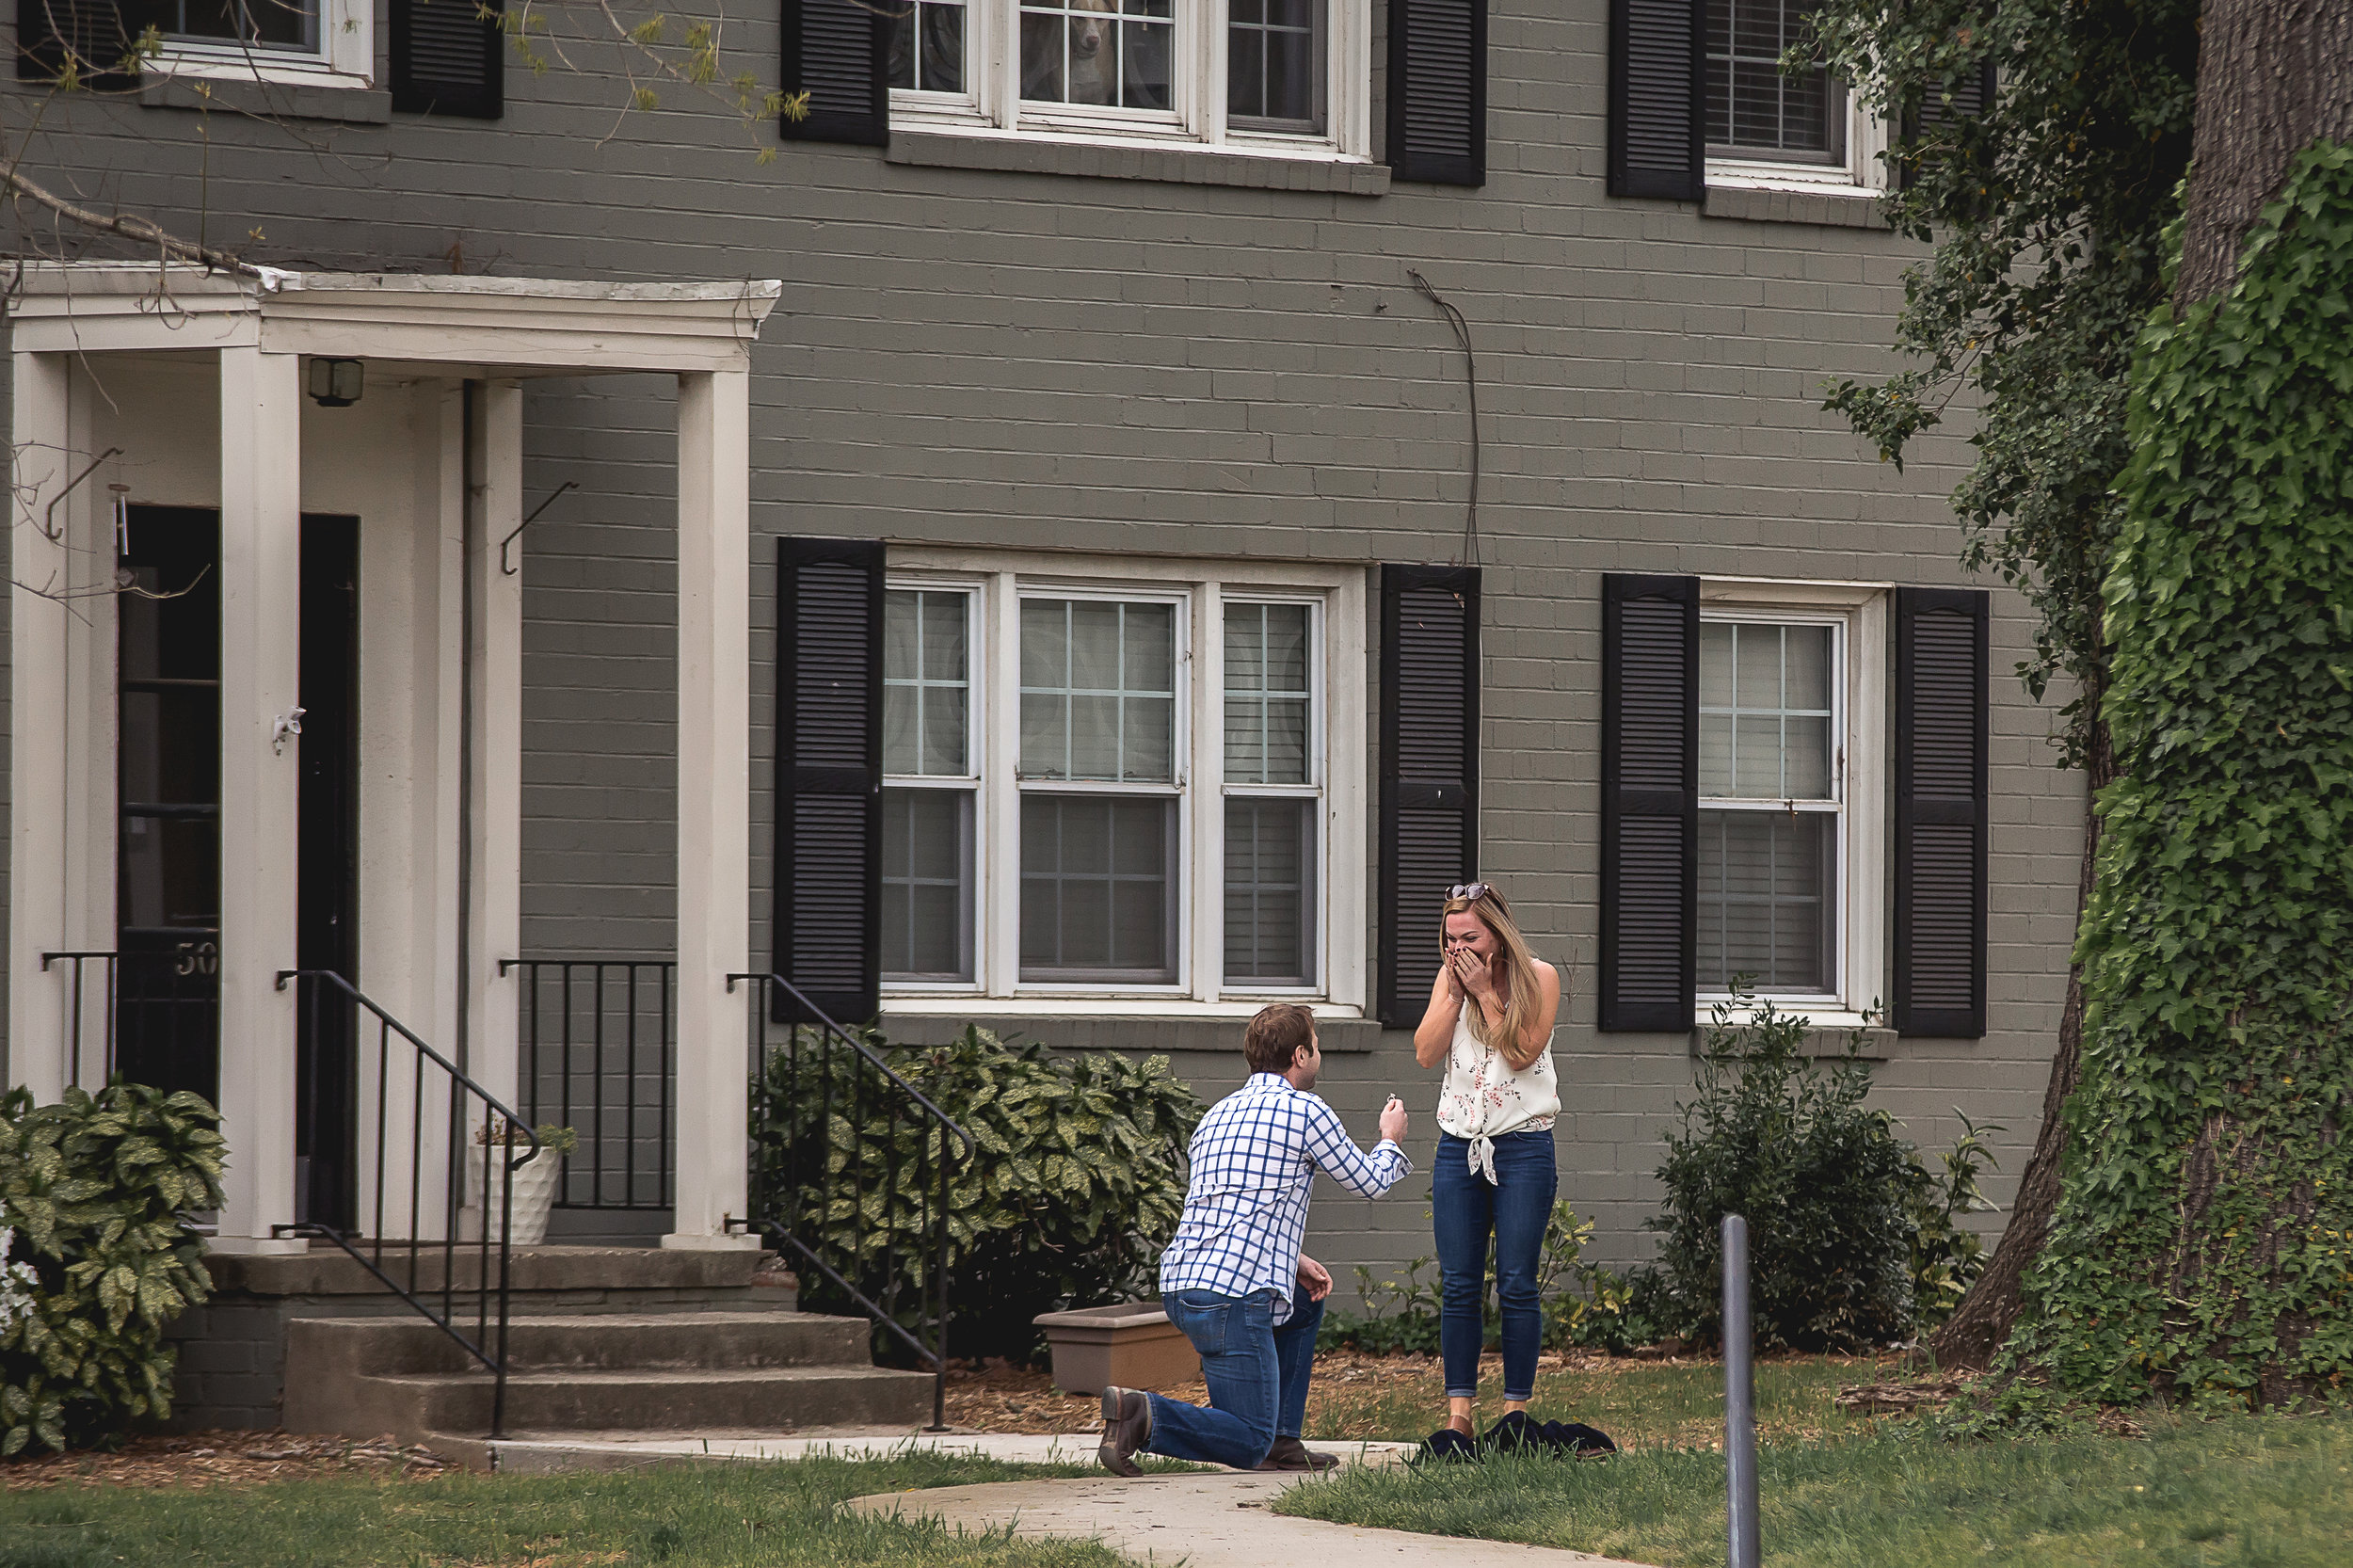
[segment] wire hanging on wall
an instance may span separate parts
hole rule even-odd
[[[1419,270],[1408,268],[1408,275],[1417,290],[1443,313],[1465,354],[1471,435],[1469,491],[1460,565],[1481,566],[1478,515],[1481,464],[1481,430],[1476,359],[1465,319],[1458,308],[1438,293]]]

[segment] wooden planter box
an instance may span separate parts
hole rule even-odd
[[[1045,1331],[1051,1350],[1054,1384],[1067,1394],[1096,1394],[1108,1385],[1160,1389],[1199,1378],[1199,1356],[1182,1332],[1172,1324],[1157,1302],[1134,1302],[1038,1315],[1033,1321]]]

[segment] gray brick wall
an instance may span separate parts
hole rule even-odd
[[[1599,1222],[1602,1256],[1644,1256],[1661,1131],[1690,1073],[1683,1036],[1600,1035],[1593,1027],[1600,573],[1622,569],[1940,584],[1963,583],[1946,496],[1967,457],[1960,433],[1924,442],[1899,473],[1819,408],[1827,383],[1891,370],[1887,341],[1911,248],[1879,228],[1740,219],[1603,195],[1606,5],[1499,0],[1492,25],[1489,184],[1478,192],[1401,184],[1377,197],[924,167],[867,151],[795,145],[764,168],[722,115],[632,115],[611,140],[614,82],[509,70],[506,120],[334,126],[211,117],[209,163],[194,114],[85,101],[52,107],[26,167],[92,198],[197,226],[187,203],[207,173],[212,237],[263,229],[271,259],[288,264],[640,279],[781,276],[786,290],[754,356],[755,530],[885,537],[893,542],[1357,563],[1446,559],[1459,551],[1468,477],[1463,356],[1405,273],[1418,267],[1466,313],[1478,353],[1484,443],[1481,520],[1487,579],[1484,862],[1572,982],[1561,1036],[1562,1194]],[[673,461],[667,389],[622,377],[536,384],[527,402],[527,498],[580,482],[526,539],[526,948],[538,952],[667,952],[673,888]],[[1950,1138],[1955,1106],[2005,1126],[1993,1194],[2006,1200],[2032,1140],[2070,938],[2081,781],[2051,767],[2052,712],[2030,705],[2006,673],[2029,647],[2024,601],[1996,590],[1992,1030],[1981,1042],[1899,1041],[1878,1071],[1881,1099],[1929,1145]],[[1313,1245],[1338,1267],[1425,1253],[1430,1079],[1394,1032],[1330,1060],[1329,1094],[1358,1126],[1392,1087],[1415,1107],[1420,1176],[1381,1206],[1325,1195]],[[754,873],[765,904],[773,552],[755,543]],[[1122,1028],[1215,1095],[1240,1077],[1228,1030]],[[728,44],[763,70],[776,57],[771,21],[731,18]],[[1037,1031],[1109,1043],[1082,1021]]]

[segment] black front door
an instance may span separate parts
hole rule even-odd
[[[359,986],[358,938],[359,779],[357,711],[359,657],[358,519],[308,515],[302,519],[299,703],[304,710],[299,747],[296,968],[333,972]],[[300,990],[297,1028],[296,1220],[348,1230],[355,1222],[356,1012],[333,984],[312,981]]]
[[[118,596],[118,872],[113,1073],[134,1081],[216,1099],[218,1069],[219,805],[221,612],[218,514],[209,509],[132,505],[116,542],[126,585]]]

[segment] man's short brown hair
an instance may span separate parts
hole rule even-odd
[[[1244,1041],[1245,1059],[1252,1072],[1282,1074],[1290,1068],[1299,1051],[1308,1047],[1315,1036],[1314,1017],[1309,1008],[1294,1003],[1273,1003],[1259,1011],[1247,1025]]]

